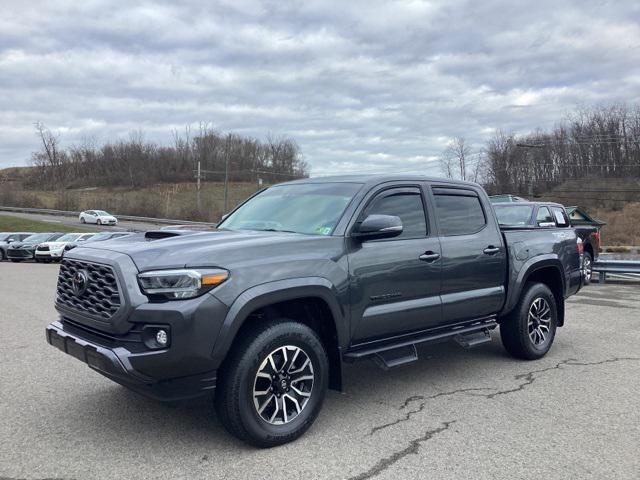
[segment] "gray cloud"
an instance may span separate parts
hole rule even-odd
[[[168,143],[171,130],[202,121],[213,123],[220,131],[232,130],[264,139],[267,134],[292,136],[298,141],[314,173],[410,171],[438,173],[435,159],[451,136],[464,135],[479,149],[493,129],[521,132],[552,125],[576,107],[589,104],[640,101],[640,5],[635,1],[539,1],[534,4],[490,1],[332,1],[268,2],[229,0],[215,2],[14,2],[3,5],[0,31],[0,166],[26,164],[37,143],[32,124],[39,120],[61,134],[64,143],[71,144],[89,136],[101,141],[126,136],[132,130],[142,129],[149,139]]]

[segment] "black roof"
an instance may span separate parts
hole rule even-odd
[[[564,208],[564,205],[558,203],[552,202],[548,202],[538,201],[540,202],[532,201],[519,201],[517,202],[494,202],[493,205],[496,206],[536,206],[541,206],[539,205],[548,206],[555,206]]]
[[[375,185],[387,182],[400,181],[426,181],[444,184],[463,185],[477,187],[476,183],[439,177],[434,177],[411,174],[354,174],[352,175],[326,176],[305,178],[282,183],[283,184],[328,183],[358,183],[366,185]]]

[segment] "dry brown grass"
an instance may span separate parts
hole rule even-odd
[[[9,198],[4,199],[3,205],[70,210],[102,209],[118,215],[133,215],[186,220],[219,221],[224,209],[224,184],[220,182],[203,182],[201,189],[201,211],[197,210],[197,200],[196,185],[192,183],[162,184],[136,190],[124,188],[87,188],[60,192],[46,191],[17,191]],[[257,191],[259,187],[254,183],[233,182],[229,184],[228,206],[229,210]]]
[[[589,210],[588,213],[594,217],[608,223],[602,229],[602,244],[608,246],[635,246],[640,245],[640,203],[636,202],[627,204],[621,210],[611,210],[599,209]]]

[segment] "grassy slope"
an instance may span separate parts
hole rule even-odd
[[[134,189],[122,187],[114,188],[90,188],[65,191],[63,199],[58,192],[44,191],[28,191],[27,193],[37,198],[37,206],[43,208],[56,208],[67,210],[101,209],[117,215],[134,215],[189,220],[219,221],[224,209],[224,185],[220,182],[203,182],[201,189],[201,211],[197,210],[197,195],[195,183],[161,184],[146,188]],[[228,211],[259,190],[255,183],[231,182],[229,186],[228,201]]]
[[[8,215],[0,215],[0,232],[74,232],[89,231],[85,228],[68,226],[55,223],[26,219]]]

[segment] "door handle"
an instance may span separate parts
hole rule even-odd
[[[430,263],[435,261],[439,259],[440,258],[440,254],[432,251],[426,251],[425,253],[419,256],[419,259],[426,262]]]
[[[483,253],[489,255],[493,255],[499,252],[500,250],[500,248],[499,247],[495,247],[491,245],[489,246],[483,250]]]

